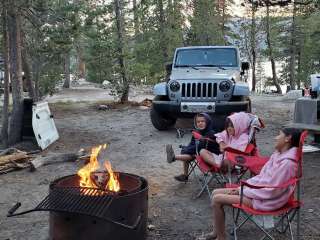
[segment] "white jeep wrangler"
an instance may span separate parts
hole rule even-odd
[[[251,113],[251,105],[249,97],[250,92],[245,77],[245,73],[249,68],[249,62],[240,62],[239,51],[237,47],[229,46],[195,46],[189,47],[176,48],[173,63],[167,66],[167,71],[171,69],[171,73],[166,82],[157,83],[154,87],[154,92],[155,96],[150,113],[152,123],[157,130],[165,130],[173,126],[178,118],[185,117],[192,117],[195,113],[202,112],[207,112],[214,118],[221,119],[233,112],[246,111]]]

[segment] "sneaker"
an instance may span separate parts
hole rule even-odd
[[[212,240],[217,239],[217,233],[216,235],[215,231],[213,231],[206,234],[203,234],[197,238],[195,239],[198,240]]]
[[[167,162],[170,163],[174,162],[175,160],[175,156],[174,151],[171,144],[167,144],[166,146]]]
[[[184,182],[188,181],[188,176],[184,174],[182,174],[174,177],[177,181]]]

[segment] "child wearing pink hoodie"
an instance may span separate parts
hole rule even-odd
[[[245,150],[249,142],[249,130],[250,124],[252,120],[255,116],[251,114],[243,112],[239,112],[231,115],[227,117],[225,124],[225,130],[219,133],[215,134],[216,138],[216,142],[218,143],[220,148],[221,154],[217,155],[205,149],[201,149],[200,154],[206,163],[217,167],[221,167],[227,164],[227,160],[223,160],[223,152],[226,147],[230,147],[241,151]]]
[[[250,178],[247,182],[253,185],[264,185],[275,186],[283,184],[297,175],[297,152],[301,133],[299,130],[290,128],[285,128],[280,131],[278,136],[275,139],[275,151],[271,156],[267,163],[263,167],[260,173],[254,177]],[[283,188],[270,188],[252,189],[244,186],[244,191],[243,204],[251,207],[257,210],[269,211],[278,209],[286,204],[294,190],[294,186],[290,186]],[[206,240],[212,239],[225,240],[225,219],[224,206],[240,203],[239,188],[223,188],[214,190],[211,204],[213,208],[214,222],[215,231],[209,233],[200,237],[197,239]]]

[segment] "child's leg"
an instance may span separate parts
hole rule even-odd
[[[213,196],[211,204],[212,204],[213,209],[214,221],[214,225],[215,227],[218,240],[225,240],[225,218],[224,205],[231,205],[236,203],[240,203],[239,189],[235,188],[227,189],[229,188],[225,189],[218,189],[213,192]],[[243,199],[243,203],[249,206],[252,206],[251,200],[245,197]]]
[[[183,174],[184,176],[188,176],[189,166],[189,162],[193,160],[195,158],[191,155],[187,154],[179,154],[181,155],[176,155],[175,158],[177,160],[179,160],[183,162]]]
[[[220,164],[217,160],[216,158],[215,160],[213,153],[212,153],[209,151],[205,149],[202,149],[200,152],[200,156],[202,157],[204,161],[210,165],[216,166],[220,166]]]
[[[189,154],[181,154],[175,155],[174,151],[172,147],[172,145],[168,144],[166,145],[167,161],[169,163],[175,162],[173,161],[178,160],[185,162],[188,162],[192,160],[193,160],[193,156]]]
[[[194,157],[192,155],[186,154],[177,154],[179,155],[175,155],[175,160],[179,160],[184,162],[188,162],[192,160],[193,160]]]

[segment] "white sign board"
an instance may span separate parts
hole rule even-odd
[[[35,103],[32,108],[33,113],[32,114],[32,125],[35,136],[38,144],[41,148],[42,150],[46,148],[51,144],[56,141],[59,137],[53,118],[53,116],[51,113],[47,102],[43,102],[39,103]]]

